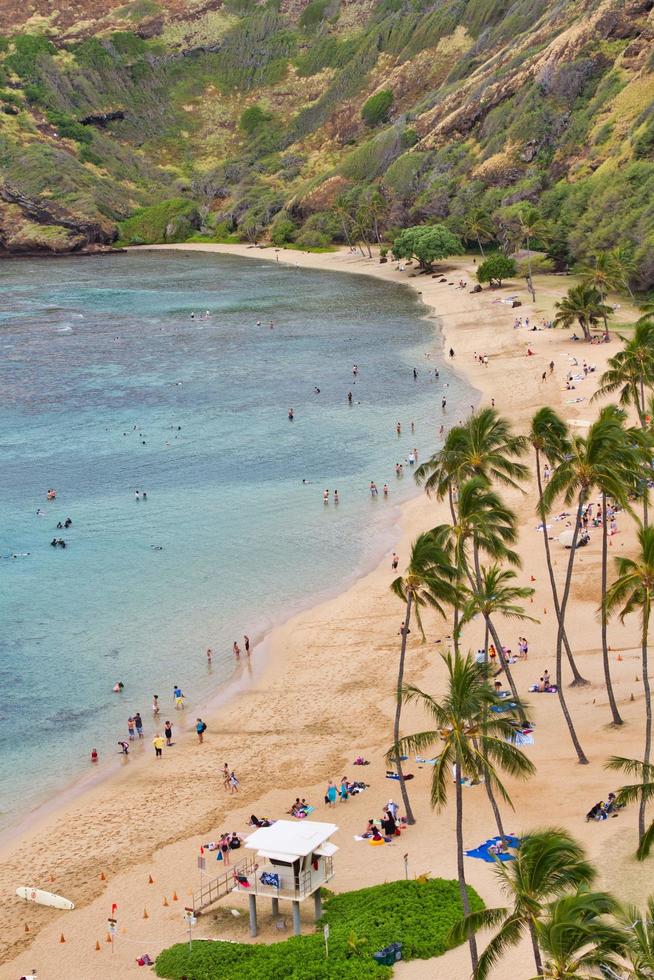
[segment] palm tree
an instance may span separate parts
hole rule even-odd
[[[620,500],[623,494],[622,482],[631,483],[631,476],[624,466],[625,454],[624,429],[613,413],[602,414],[589,429],[586,438],[576,435],[571,439],[569,450],[553,471],[551,479],[543,495],[543,505],[548,512],[557,498],[561,495],[567,507],[576,502],[573,537],[570,550],[563,593],[561,598],[556,650],[556,679],[560,704],[580,763],[584,765],[588,762],[577,737],[563,692],[561,655],[562,651],[562,638],[568,601],[570,593],[576,549],[583,511],[593,489],[600,484],[613,499]]]
[[[538,512],[542,527],[546,561],[556,616],[560,623],[560,605],[556,580],[554,575],[547,526],[547,514],[543,502],[543,487],[541,467],[541,455],[545,458],[550,465],[554,465],[564,457],[569,447],[569,432],[567,424],[550,408],[546,406],[536,412],[532,420],[529,436],[529,440],[535,451],[536,476],[538,495]],[[582,686],[589,683],[580,673],[574,660],[565,629],[563,633],[563,642],[573,675],[572,686]]]
[[[446,617],[446,605],[456,603],[456,590],[454,586],[457,570],[451,563],[452,546],[448,538],[450,527],[443,525],[420,535],[413,543],[409,562],[404,575],[395,579],[390,588],[406,605],[404,623],[401,632],[401,645],[397,681],[397,696],[393,736],[395,744],[399,741],[407,639],[413,608],[423,641],[425,637],[420,612],[422,607],[429,606],[437,610],[442,616]],[[415,820],[402,770],[401,760],[398,755],[396,765],[402,798],[409,824],[414,824]]]
[[[594,288],[581,284],[569,289],[567,295],[560,301],[554,304],[558,311],[554,319],[554,326],[573,327],[576,322],[580,326],[587,341],[592,340],[591,327],[596,325],[601,318],[605,321],[612,312],[611,308],[603,304],[599,292]]]
[[[652,715],[651,696],[648,669],[648,643],[649,625],[654,588],[654,527],[640,527],[638,534],[639,552],[635,559],[624,557],[615,558],[615,562],[618,576],[606,593],[604,601],[608,614],[620,608],[619,617],[622,623],[630,613],[638,612],[641,620],[641,665],[646,712],[645,727],[645,741],[642,765],[648,767],[650,763],[652,734]],[[643,842],[645,835],[645,815],[648,796],[643,793],[640,798],[638,822],[639,850],[643,847]]]
[[[502,703],[488,683],[486,665],[476,663],[470,655],[465,656],[448,654],[442,657],[447,669],[446,688],[440,700],[416,687],[405,687],[403,700],[421,704],[433,721],[432,729],[404,737],[389,750],[387,760],[406,752],[422,753],[440,742],[440,754],[433,768],[431,791],[431,804],[438,812],[446,805],[452,771],[455,785],[457,865],[459,886],[464,915],[470,916],[470,906],[465,879],[463,844],[463,798],[461,778],[464,773],[475,779],[490,778],[503,799],[510,804],[510,797],[501,780],[500,773],[504,772],[514,777],[526,778],[535,771],[533,765],[513,742],[514,732],[510,712],[496,713],[491,710]],[[478,959],[476,940],[473,932],[469,929],[466,935],[470,948],[473,971],[477,969]]]
[[[517,601],[532,597],[535,590],[530,587],[515,586],[516,573],[512,570],[502,570],[498,564],[493,564],[488,568],[480,567],[480,579],[474,588],[460,590],[463,602],[462,613],[458,628],[459,630],[478,615],[482,616],[487,630],[492,636],[499,652],[501,648],[499,638],[491,617],[498,615],[508,619],[515,619],[521,622],[539,622],[534,618],[528,615]],[[507,679],[511,687],[512,694],[515,699],[519,698],[512,674],[507,669]]]
[[[630,279],[636,272],[638,268],[638,264],[635,260],[632,247],[627,245],[619,245],[610,250],[610,255],[615,265],[616,273],[619,278],[620,283],[628,292],[632,300],[634,298],[630,283]]]
[[[477,209],[466,215],[462,227],[462,232],[463,238],[467,241],[476,240],[482,257],[485,258],[485,255],[482,243],[488,243],[493,240],[495,233],[495,227],[489,214],[481,209]]]
[[[630,933],[630,943],[626,951],[626,956],[633,970],[633,976],[639,980],[654,980],[654,896],[650,896],[647,900],[645,912],[640,912],[634,905],[628,905],[622,908],[618,915],[619,920]]]
[[[420,484],[424,483],[426,491],[440,500],[449,494],[452,517],[456,521],[453,495],[465,479],[481,476],[489,482],[497,482],[516,489],[528,474],[527,467],[518,461],[529,449],[526,437],[513,434],[510,422],[493,408],[484,408],[473,414],[464,425],[456,426],[449,431],[442,449],[416,469],[415,480]]]
[[[614,771],[620,771],[631,777],[639,780],[639,782],[627,784],[619,788],[617,794],[617,803],[622,804],[637,802],[646,804],[654,800],[654,765],[637,760],[618,756],[611,756],[604,768]],[[654,820],[640,838],[636,856],[638,860],[643,860],[649,856],[654,838]]]
[[[646,428],[645,389],[654,386],[654,322],[646,320],[637,322],[631,339],[620,336],[625,348],[609,358],[607,370],[601,375],[599,387],[592,400],[617,392],[620,394],[619,401],[622,406],[635,406],[641,427]]]
[[[578,275],[582,285],[593,288],[598,292],[603,302],[609,292],[618,289],[624,284],[624,277],[613,252],[603,251],[595,254],[592,258],[592,262],[578,269]]]
[[[499,931],[490,941],[481,956],[474,976],[475,980],[484,980],[508,949],[519,944],[525,935],[529,935],[538,975],[543,976],[542,960],[535,926],[543,916],[548,902],[592,883],[597,872],[587,859],[583,849],[564,829],[550,828],[531,832],[522,842],[513,861],[505,863],[498,861],[494,869],[500,888],[510,904],[505,907],[483,909],[470,914],[454,926],[448,938],[454,942],[462,942],[467,932],[499,926]]]
[[[549,980],[580,980],[584,977],[606,977],[609,970],[616,976],[622,976],[615,971],[623,969],[624,955],[629,943],[629,932],[609,916],[613,916],[618,910],[618,904],[615,898],[605,892],[590,892],[583,889],[574,894],[561,896],[549,905],[546,916],[536,922],[535,927],[538,942],[544,956],[543,971],[541,975]]]
[[[549,237],[549,226],[534,206],[528,206],[519,212],[517,230],[520,238],[520,242],[525,244],[527,255],[527,264],[528,268],[527,285],[534,303],[536,296],[532,276],[530,243],[535,238],[544,241]]]

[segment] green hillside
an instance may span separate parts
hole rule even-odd
[[[46,0],[0,13],[0,246],[8,250],[67,250],[93,243],[179,241],[190,238],[292,241],[304,248],[352,239],[365,244],[387,238],[409,224],[442,223],[471,245],[525,243],[525,227],[531,228],[530,243],[545,250],[561,266],[618,246],[629,256],[632,287],[647,291],[654,283],[654,36],[649,0],[559,1],[540,0],[312,0],[197,2],[139,0],[120,6],[80,0],[74,10],[57,15]]]

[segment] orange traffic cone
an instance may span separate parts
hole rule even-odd
[[[623,659],[619,653],[616,658],[618,662],[622,662]]]
[[[105,881],[106,879],[104,872],[101,872],[99,878],[101,879],[99,880]]]
[[[173,901],[178,901],[178,897],[176,891],[174,891],[173,894],[172,899],[173,897]]]
[[[144,908],[143,915],[143,919],[145,919],[149,918],[149,916],[146,908]]]
[[[106,933],[105,942],[107,943],[111,943],[112,941],[112,937],[110,933],[108,932]]]
[[[96,940],[95,950],[100,952],[101,948],[99,940]]]
[[[59,942],[61,943],[65,943],[66,941],[63,933],[61,933]]]
[[[154,880],[151,874],[149,874],[148,881],[149,884],[153,884],[154,882]]]
[[[55,878],[50,872],[49,876],[49,880],[51,883],[55,882]]]
[[[168,907],[169,905],[167,898],[164,895],[163,902],[164,903],[162,903],[164,907]]]
[[[29,925],[26,923],[25,922],[24,929],[25,933],[28,933],[30,930]]]

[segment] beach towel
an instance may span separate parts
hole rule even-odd
[[[280,881],[279,874],[275,873],[263,872],[260,876],[260,880],[262,884],[278,888],[280,887]]]
[[[504,704],[496,705],[491,707],[491,711],[495,713],[501,713],[512,710],[517,708],[516,702],[510,701]]]
[[[400,777],[396,772],[386,771],[386,778],[397,780],[399,781]],[[414,778],[413,774],[408,773],[403,775],[404,780],[406,781]]]
[[[417,756],[416,755],[415,761],[420,764],[435,765],[438,761],[438,757],[430,758],[432,759],[427,759]]]
[[[249,888],[250,886],[247,876],[243,875],[235,874],[234,877],[238,885],[243,886],[241,887]]]
[[[488,863],[492,863],[496,860],[507,861],[514,859],[514,855],[508,854],[501,854],[495,855],[488,850],[490,846],[496,844],[501,838],[497,836],[486,841],[481,845],[474,849],[464,851],[465,856],[480,859]],[[520,847],[520,839],[514,836],[506,835],[506,839],[508,846],[514,849]]]
[[[530,745],[534,744],[534,738],[533,734],[526,732],[520,731],[516,731],[511,741],[517,746],[521,746]]]
[[[295,814],[292,814],[298,819],[303,819],[315,810],[315,806],[306,806],[302,811]]]

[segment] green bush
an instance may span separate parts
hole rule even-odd
[[[88,144],[92,142],[93,138],[93,133],[86,127],[78,122],[72,117],[64,113],[50,110],[46,113],[48,120],[57,130],[61,137],[71,139],[84,144]]]
[[[435,225],[420,225],[407,228],[394,240],[392,248],[393,253],[396,258],[417,259],[423,268],[430,268],[433,262],[462,252],[462,247],[459,239],[440,223]]]
[[[152,243],[171,241],[183,241],[199,223],[198,207],[194,202],[178,198],[174,198],[139,210],[129,218],[119,223],[120,240],[132,244],[137,239],[141,242]]]
[[[297,57],[296,62],[298,73],[302,76],[311,76],[328,67],[343,68],[355,54],[359,41],[355,38],[340,39],[331,35],[325,35],[317,38],[310,46],[307,51]]]
[[[404,959],[425,959],[441,955],[452,945],[447,942],[448,931],[462,915],[458,883],[441,879],[424,881],[398,881],[326,898],[323,922],[330,925],[329,956],[326,960],[322,932],[267,945],[196,941],[191,952],[186,943],[174,946],[158,955],[155,968],[157,976],[180,980],[185,976],[196,980],[314,980],[365,980],[369,977],[383,980],[392,976],[392,968],[377,966],[371,954],[395,941],[402,942]],[[483,907],[482,899],[469,887],[471,907],[474,911]]]
[[[362,107],[361,115],[365,123],[372,128],[383,122],[387,121],[393,101],[393,91],[388,89],[379,92],[369,98]]]
[[[37,74],[37,63],[40,57],[54,54],[56,50],[55,46],[48,39],[41,35],[24,34],[18,35],[13,39],[14,51],[5,58],[5,66],[21,78],[27,80],[33,79]]]
[[[489,283],[493,285],[501,286],[503,280],[511,277],[517,275],[517,266],[514,260],[499,253],[496,253],[485,260],[479,267],[477,271],[477,278],[479,283]]]
[[[293,241],[297,232],[297,228],[294,222],[285,214],[279,214],[272,223],[271,230],[271,241],[274,246],[282,246]]]
[[[261,127],[272,119],[272,114],[262,108],[258,105],[252,105],[244,110],[241,115],[239,121],[239,128],[248,135],[252,135]]]
[[[335,6],[332,0],[311,0],[302,12],[299,18],[299,23],[302,28],[309,30],[316,28],[333,13]]]

